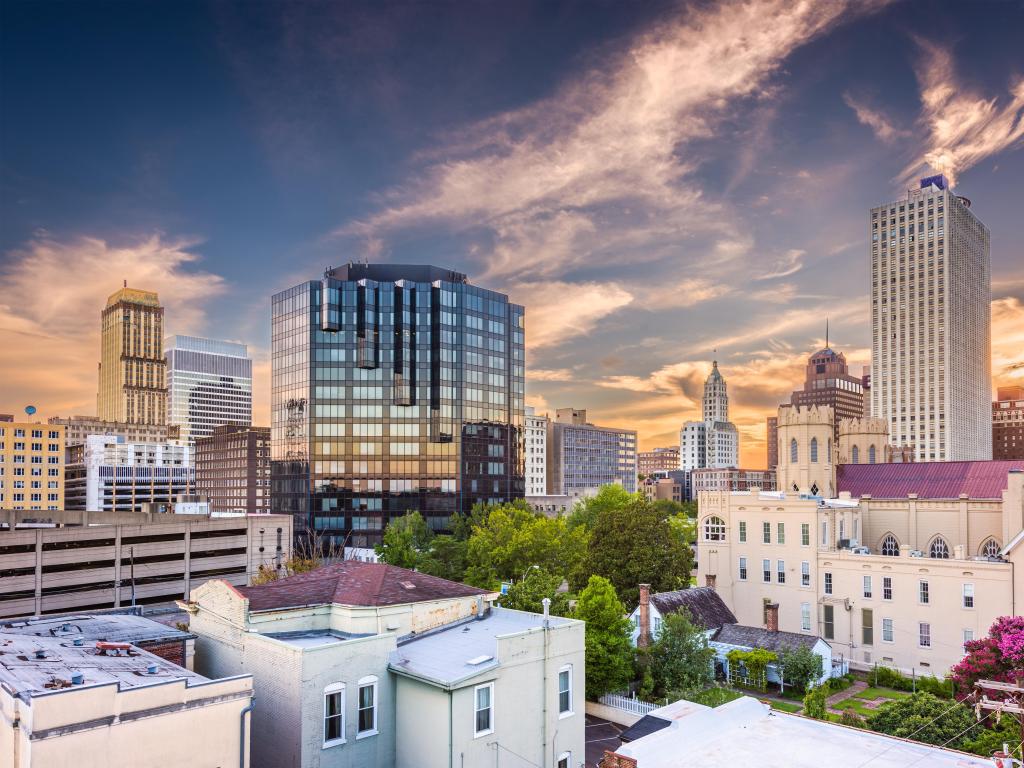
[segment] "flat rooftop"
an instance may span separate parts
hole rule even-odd
[[[305,648],[312,648],[335,644],[358,638],[369,637],[370,633],[361,634],[344,632],[335,630],[327,629],[323,630],[317,630],[273,633],[267,633],[263,636],[269,637],[296,647]]]
[[[117,683],[121,689],[140,687],[184,678],[189,683],[203,682],[208,679],[143,650],[134,647],[124,655],[106,655],[97,651],[94,641],[75,647],[72,640],[14,634],[0,631],[0,684],[26,700],[36,695],[73,687],[72,676],[80,672],[84,678],[81,685],[91,685]],[[155,673],[148,672],[149,665],[156,665]],[[44,658],[37,658],[37,651],[43,651]]]
[[[543,617],[538,614],[494,607],[483,619],[469,619],[404,642],[390,655],[389,667],[396,672],[408,674],[444,685],[452,685],[500,664],[497,654],[497,641],[499,637],[517,634],[542,627]],[[552,616],[549,623],[554,628],[572,623],[570,619]]]
[[[126,642],[134,644],[182,641],[192,639],[195,635],[149,618],[129,613],[98,613],[94,614],[70,614],[62,616],[35,617],[0,620],[0,633],[71,640],[78,637],[86,641]]]
[[[724,768],[734,766],[757,766],[761,768],[819,768],[823,766],[860,766],[870,762],[871,768],[895,768],[912,765],[933,768],[993,768],[990,759],[891,737],[869,731],[773,711],[752,697],[743,697],[713,709],[700,705],[692,705],[660,715],[671,722],[669,726],[617,748],[617,754],[636,759],[640,768],[677,768],[684,755],[687,768]]]

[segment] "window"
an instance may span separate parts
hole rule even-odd
[[[777,543],[781,545],[785,543],[785,525],[782,521],[777,524]]]
[[[859,446],[854,445],[852,449],[852,461],[851,463],[855,464],[859,464]]]
[[[974,640],[974,629],[964,629],[962,635],[963,636],[964,652],[967,652],[967,644]]]
[[[973,583],[963,583],[962,602],[963,608],[969,609],[974,608],[974,587]]]
[[[824,593],[828,595],[833,594],[833,578],[831,572],[824,572]]]
[[[796,463],[798,460],[798,448],[796,438],[792,438],[790,445],[790,456],[791,462]]]
[[[802,631],[809,632],[811,629],[810,604],[804,601],[801,605],[801,627]]]
[[[785,583],[785,562],[782,560],[777,560],[777,581],[780,585]]]
[[[655,637],[660,636],[663,620],[660,616],[655,616],[653,623],[653,633]]]
[[[345,725],[344,721],[345,713],[345,685],[340,683],[328,685],[324,690],[324,746],[331,746],[345,742]]]
[[[763,567],[763,582],[770,583],[771,579],[771,562],[769,559],[765,559],[762,561]]]
[[[982,546],[980,553],[982,556],[991,557],[998,557],[1001,548],[999,542],[990,538]]]
[[[556,768],[571,768],[571,752],[565,752],[559,755]]]
[[[763,524],[763,544],[771,544],[771,526],[770,522],[765,521]]]
[[[930,624],[922,621],[919,625],[919,646],[923,648],[931,647]]]
[[[923,581],[919,581],[919,602],[922,604],[929,604],[929,585],[927,581],[921,580]]]
[[[873,645],[873,609],[862,609],[862,645]]]
[[[882,638],[883,642],[891,643],[894,642],[894,632],[893,619],[889,618],[883,618],[882,631]]]
[[[898,556],[900,552],[900,546],[895,537],[891,534],[887,534],[883,540],[880,549],[881,554],[885,556]]]
[[[883,600],[890,601],[892,600],[892,578],[887,576],[883,578]]]
[[[945,559],[949,559],[950,555],[948,546],[944,539],[940,536],[936,536],[931,543],[929,549],[929,558]]]
[[[868,456],[869,458],[869,464],[876,464],[876,449],[874,444],[869,446]]]
[[[706,519],[704,526],[704,539],[707,541],[725,541],[725,524],[723,520],[716,516],[712,516]]]
[[[808,587],[811,585],[810,578],[810,563],[804,560],[801,564],[801,587]]]
[[[801,523],[801,546],[810,546],[810,525],[807,523]]]
[[[567,716],[573,714],[572,707],[572,668],[570,664],[560,669],[558,677],[559,716]]]
[[[377,720],[376,716],[377,696],[377,678],[373,676],[360,679],[358,686],[358,723],[357,738],[377,734]]]
[[[816,437],[812,437],[810,444],[810,460],[813,464],[818,462],[818,443]]]
[[[474,692],[475,700],[475,738],[493,732],[493,682],[475,688]]]
[[[744,544],[747,540],[747,536],[746,521],[739,521],[739,541]]]
[[[872,577],[869,575],[863,575],[863,596],[866,600],[872,598]]]
[[[828,546],[828,521],[824,519],[821,523],[821,546]]]
[[[830,605],[823,605],[823,630],[825,639],[830,640],[834,639],[834,606]]]
[[[747,580],[747,561],[746,557],[739,557],[739,580],[743,581]]]

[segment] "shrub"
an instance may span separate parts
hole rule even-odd
[[[809,717],[816,719],[823,720],[827,718],[827,707],[828,687],[824,685],[810,687],[804,697],[804,714]]]
[[[861,728],[866,728],[867,726],[865,719],[851,709],[844,709],[839,719],[840,724],[852,727]]]

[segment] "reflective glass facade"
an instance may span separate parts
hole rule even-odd
[[[296,532],[310,525],[335,542],[361,547],[378,543],[387,520],[418,509],[434,529],[443,530],[453,512],[467,512],[477,501],[501,501],[524,496],[524,310],[504,295],[468,284],[465,275],[436,267],[352,264],[327,271],[323,280],[304,283],[275,295],[272,300],[272,510],[296,515]]]

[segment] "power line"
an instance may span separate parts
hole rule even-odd
[[[969,699],[977,695],[972,692],[960,700],[955,700],[951,706],[926,723],[922,725],[912,733],[902,738],[909,740],[937,721],[942,717],[953,711],[956,707],[961,705]],[[898,745],[895,743],[860,764],[855,768],[862,768],[877,759],[890,750],[895,748]]]

